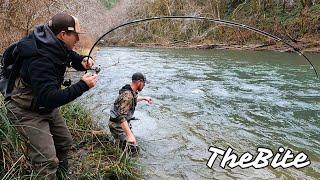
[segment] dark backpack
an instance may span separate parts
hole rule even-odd
[[[18,42],[17,42],[11,45],[5,50],[1,59],[0,74],[0,89],[1,93],[7,101],[11,96],[11,93],[13,89],[16,78],[17,78],[22,65],[22,61],[20,60],[19,59],[19,55],[17,46]]]

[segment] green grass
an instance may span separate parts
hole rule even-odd
[[[61,111],[74,138],[75,145],[70,162],[72,172],[71,179],[93,179],[91,180],[102,179],[107,177],[111,178],[126,179],[135,179],[139,178],[139,166],[136,162],[136,159],[129,156],[109,141],[109,136],[94,122],[91,114],[80,103],[72,103],[62,107]],[[0,179],[40,179],[33,171],[24,154],[26,148],[18,132],[8,119],[7,114],[7,110],[2,99],[0,99],[0,106],[1,104],[0,115],[1,120],[0,129],[0,150],[1,156],[0,163]]]
[[[1,179],[13,179],[16,177],[26,178],[27,171],[30,170],[30,164],[26,162],[26,158],[24,154],[25,148],[23,144],[20,136],[13,125],[9,122],[7,115],[7,110],[5,107],[2,97],[0,97],[0,116],[1,120],[0,125],[0,141],[1,141],[0,145],[1,157],[0,161],[1,165],[0,170],[0,175]]]
[[[81,104],[77,103],[73,103],[65,106],[60,109],[67,122],[67,124],[74,138],[77,143],[82,145],[81,150],[86,152],[85,155],[81,157],[78,153],[75,153],[73,158],[74,178],[81,179],[99,179],[105,177],[121,179],[137,179],[139,176],[138,164],[136,163],[136,159],[129,157],[127,153],[122,153],[124,152],[109,141],[110,137],[93,121],[92,116]]]
[[[103,3],[103,5],[109,9],[111,9],[117,2],[117,0],[100,0],[101,3]]]

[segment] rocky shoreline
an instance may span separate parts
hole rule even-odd
[[[137,43],[131,42],[127,44],[115,45],[111,45],[113,46],[118,47],[134,47],[155,48],[185,48],[206,49],[221,49],[228,50],[226,49],[233,50],[244,50],[263,51],[267,51],[288,52],[294,52],[294,49],[281,42],[275,43],[276,42],[265,44],[247,44],[243,45],[235,44],[225,44],[221,43],[211,44],[193,44],[186,42],[182,42],[166,44],[152,43]],[[319,53],[320,53],[320,41],[305,42],[303,41],[297,41],[296,43],[292,42],[291,45],[302,52]]]

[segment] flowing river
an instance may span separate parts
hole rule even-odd
[[[125,84],[131,82],[131,75],[138,71],[144,73],[150,82],[140,94],[153,97],[155,104],[149,105],[143,102],[137,105],[135,116],[141,120],[132,122],[133,131],[142,150],[139,162],[142,166],[144,179],[276,179],[280,178],[311,179],[320,179],[320,81],[306,62],[304,58],[294,53],[265,52],[225,50],[164,49],[126,48],[103,48],[97,52],[97,64],[102,66],[97,86],[80,98],[80,102],[86,103],[93,112],[101,125],[107,126],[109,109],[118,94],[118,90]],[[300,152],[304,152],[312,163],[308,167],[298,169],[293,167],[285,169],[268,167],[259,169],[250,168],[244,169],[237,167],[232,169],[228,167],[224,169],[220,167],[221,157],[216,160],[211,169],[206,165],[212,153],[207,150],[211,146],[226,150],[230,146],[238,156],[248,151],[256,157],[258,147],[270,148],[275,154],[280,147],[292,150],[295,155]],[[320,69],[320,54],[308,54],[312,62]]]

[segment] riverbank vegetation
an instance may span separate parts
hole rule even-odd
[[[73,136],[75,143],[70,161],[71,167],[70,179],[101,179],[105,178],[116,179],[134,179],[139,177],[139,170],[135,159],[128,157],[129,156],[110,142],[109,137],[92,119],[92,115],[81,105],[77,103],[72,103],[62,107],[61,111]],[[38,177],[32,170],[31,166],[27,160],[26,155],[26,149],[22,139],[19,135],[14,126],[11,124],[6,115],[7,111],[2,100],[1,103],[0,115],[1,119],[0,134],[0,148],[1,152],[0,165],[0,175],[1,179],[34,179]]]
[[[0,53],[11,43],[25,36],[35,25],[47,22],[50,17],[58,12],[67,12],[78,17],[84,30],[89,33],[81,36],[77,49],[87,49],[91,47],[96,39],[113,27],[132,20],[156,16],[199,16],[229,20],[255,27],[277,36],[285,40],[301,50],[320,52],[320,0],[202,0],[125,0],[81,0],[77,1],[67,0],[45,0],[41,1],[31,0],[22,0],[18,1],[0,0],[1,4],[0,11]],[[287,50],[283,44],[279,44],[271,39],[244,29],[224,26],[220,24],[213,24],[206,21],[182,20],[161,20],[123,28],[107,36],[103,45],[122,46],[155,46],[174,47],[219,48],[260,49]]]
[[[199,1],[181,0],[156,0],[152,1],[144,0],[140,0],[131,10],[129,16],[132,19],[137,19],[156,16],[198,16],[229,20],[255,27],[262,30],[275,35],[304,50],[315,51],[319,51],[320,39],[320,0],[281,0],[270,0],[266,1],[256,0],[203,0]],[[126,29],[122,32],[125,38],[114,40],[114,44],[129,45],[159,45],[173,47],[181,46],[188,47],[197,47],[198,45],[209,48],[240,45],[240,46],[251,48],[259,47],[275,49],[284,47],[283,44],[279,45],[271,39],[253,32],[239,28],[222,26],[221,24],[215,24],[205,21],[186,20],[182,21],[163,20],[147,23]]]

